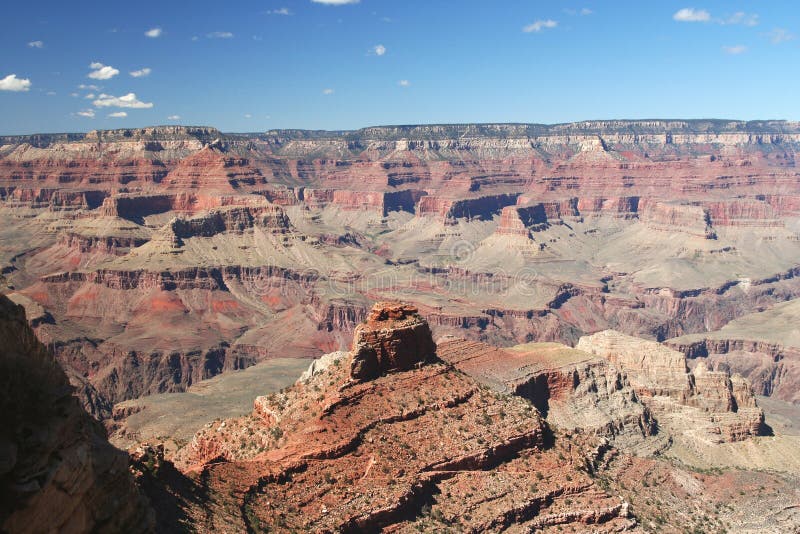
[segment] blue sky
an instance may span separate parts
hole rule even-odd
[[[679,118],[800,119],[800,3],[794,1],[740,2],[465,0],[274,0],[100,2],[4,2],[0,31],[0,133],[59,132],[175,123],[213,125],[225,131],[253,132],[276,128],[351,129],[370,125],[467,122],[555,122],[619,118]]]

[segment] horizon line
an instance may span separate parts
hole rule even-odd
[[[754,119],[750,120],[719,118],[644,118],[642,119],[588,119],[577,121],[549,123],[523,122],[460,122],[388,124],[378,124],[363,126],[359,128],[349,129],[293,128],[274,128],[263,130],[241,131],[225,131],[208,124],[155,124],[142,126],[115,128],[98,128],[82,131],[43,132],[25,133],[0,133],[0,138],[19,138],[43,136],[84,136],[92,133],[134,131],[139,130],[167,128],[203,129],[213,129],[224,135],[261,135],[276,132],[295,132],[318,133],[344,135],[371,129],[405,129],[427,127],[468,127],[473,126],[480,127],[495,126],[551,128],[596,123],[638,123],[657,122],[672,123],[676,122],[693,123],[734,123],[742,125],[763,123],[782,124],[800,127],[800,121],[788,119]]]

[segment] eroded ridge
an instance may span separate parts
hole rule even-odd
[[[357,332],[352,352],[333,353],[320,360],[294,385],[279,393],[256,399],[253,413],[240,419],[212,422],[178,455],[178,465],[195,477],[208,496],[215,513],[193,511],[198,522],[208,528],[234,524],[253,531],[308,531],[337,532],[441,530],[468,532],[545,529],[567,524],[606,533],[637,528],[625,502],[599,488],[590,475],[592,440],[556,441],[534,406],[523,399],[492,391],[425,350],[435,347],[426,323],[408,306],[380,302]],[[379,355],[380,369],[365,379],[356,358],[369,348]]]

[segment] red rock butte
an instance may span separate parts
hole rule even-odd
[[[352,352],[351,376],[358,380],[371,379],[391,370],[408,370],[417,364],[421,364],[434,355],[436,348],[428,324],[419,316],[417,307],[398,303],[381,302],[374,305],[365,323],[358,325],[355,330]]]

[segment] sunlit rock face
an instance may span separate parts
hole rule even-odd
[[[650,409],[661,424],[675,432],[690,434],[696,438],[713,443],[742,440],[763,433],[764,415],[761,409],[757,407],[752,391],[742,377],[721,371],[710,371],[702,361],[691,372],[687,367],[683,354],[659,343],[635,338],[613,331],[605,331],[581,338],[576,348],[603,357],[626,373],[639,398]]]

